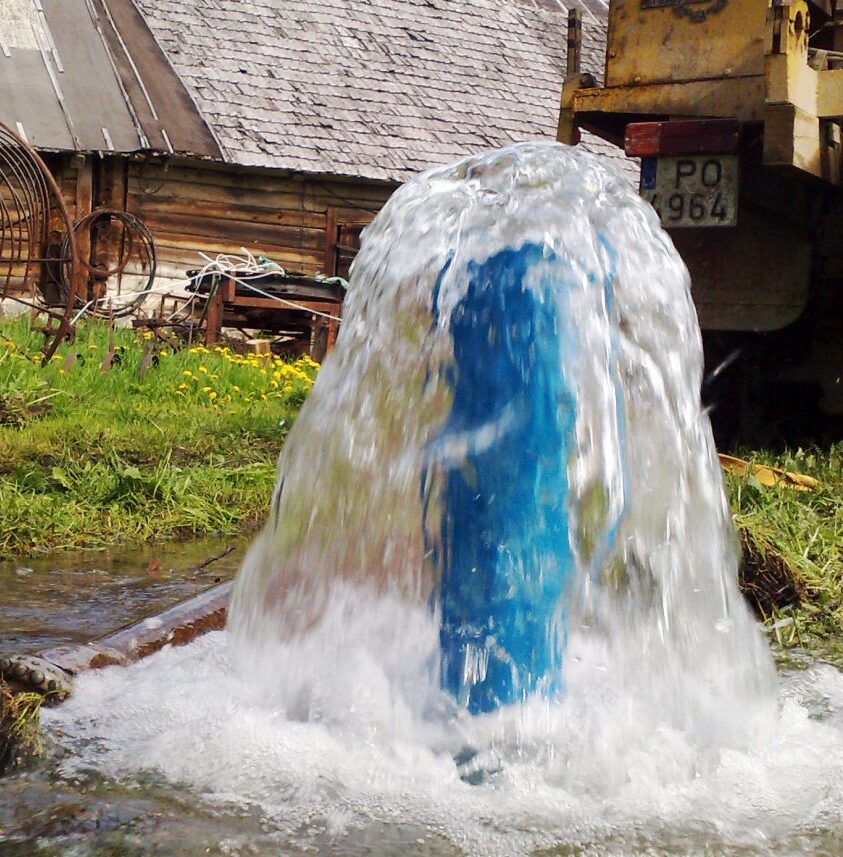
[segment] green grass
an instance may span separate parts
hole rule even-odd
[[[783,559],[795,584],[804,594],[800,604],[774,611],[767,618],[769,625],[779,624],[773,638],[784,648],[803,646],[843,665],[843,443],[825,450],[801,449],[775,456],[745,453],[744,457],[755,462],[772,465],[817,478],[822,484],[821,490],[801,492],[782,487],[764,488],[752,477],[727,476],[726,483],[737,526],[746,532],[754,545],[761,553],[774,553]]]
[[[156,346],[130,329],[109,330],[102,322],[81,327],[74,342],[63,345],[47,367],[40,366],[42,338],[26,316],[0,324],[0,509],[0,557],[63,548],[98,547],[119,542],[192,535],[233,534],[263,517],[271,494],[277,456],[286,434],[313,383],[317,366],[306,357],[291,364],[272,357],[238,356],[225,349],[186,348],[177,352]],[[108,369],[102,365],[113,346],[116,357]],[[145,350],[150,364],[142,371]]]
[[[0,679],[0,775],[9,769],[19,766],[36,757],[42,752],[43,744],[40,729],[40,710],[45,698],[43,694],[33,692],[15,693]]]

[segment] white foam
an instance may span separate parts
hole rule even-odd
[[[841,830],[843,819],[843,675],[824,665],[784,677],[775,711],[729,710],[730,730],[699,722],[681,729],[643,695],[614,690],[613,676],[597,653],[581,650],[564,699],[551,703],[540,700],[478,719],[459,714],[439,695],[430,668],[436,629],[424,612],[413,617],[399,604],[381,603],[378,610],[385,620],[403,619],[401,630],[371,646],[346,634],[344,656],[336,660],[312,638],[285,647],[259,685],[235,672],[224,632],[213,633],[184,648],[170,648],[130,668],[111,668],[82,675],[69,702],[44,714],[45,723],[72,752],[62,764],[68,777],[90,768],[130,782],[150,770],[212,802],[253,807],[290,842],[332,842],[377,822],[442,837],[472,854],[513,855],[559,844],[593,846],[601,853],[628,854],[659,847],[679,853],[703,853],[706,842],[717,854],[743,848],[768,853],[812,853],[824,830]],[[477,754],[461,767],[454,758],[467,746]],[[461,778],[473,772],[483,781],[473,786]]]

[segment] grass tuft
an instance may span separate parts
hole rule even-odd
[[[816,491],[796,491],[783,487],[764,487],[751,476],[740,477],[726,474],[726,483],[735,520],[744,542],[744,574],[754,568],[764,576],[772,594],[778,589],[780,598],[763,598],[755,605],[769,626],[775,626],[775,638],[783,648],[804,646],[838,664],[843,666],[843,443],[824,449],[799,449],[774,456],[761,453],[748,453],[743,456],[754,463],[771,465],[819,479],[822,488]]]
[[[43,749],[40,727],[40,710],[45,698],[41,693],[31,692],[16,693],[4,682],[0,679],[0,774],[19,766],[39,756]]]

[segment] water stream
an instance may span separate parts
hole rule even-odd
[[[44,716],[61,760],[54,775],[63,788],[84,788],[101,808],[118,789],[117,807],[141,804],[134,821],[116,824],[123,854],[698,854],[839,853],[843,830],[843,676],[814,662],[776,677],[769,650],[736,589],[737,550],[708,423],[698,400],[703,356],[685,268],[651,211],[624,178],[588,154],[559,145],[531,144],[486,154],[424,174],[400,188],[368,230],[355,266],[341,335],[284,447],[269,520],[240,569],[228,629],[126,668],[82,676],[70,701]],[[66,853],[103,854],[111,838],[74,833],[45,835],[45,849],[65,837]]]

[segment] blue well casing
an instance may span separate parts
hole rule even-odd
[[[467,287],[449,322],[455,360],[450,378],[454,404],[434,448],[458,445],[459,456],[432,456],[447,463],[440,482],[438,504],[441,516],[434,560],[442,571],[438,597],[442,686],[473,714],[487,712],[553,686],[559,673],[564,637],[562,597],[574,565],[569,529],[567,465],[574,434],[575,402],[561,371],[561,354],[566,325],[557,291],[562,285],[534,271],[529,287],[526,280],[534,266],[549,260],[543,247],[529,243],[517,249],[504,249],[483,262],[466,266]]]

